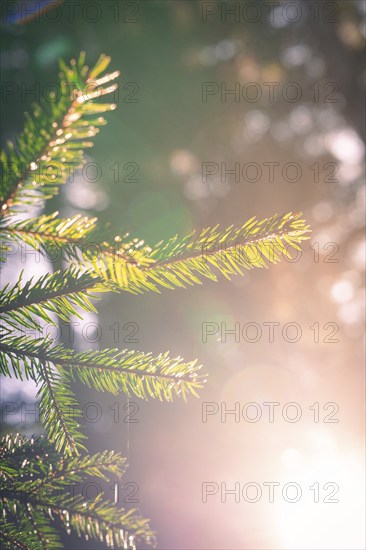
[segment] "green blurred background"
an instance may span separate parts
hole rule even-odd
[[[187,359],[198,357],[209,377],[200,400],[171,404],[130,400],[138,405],[137,423],[124,423],[126,400],[76,388],[81,403],[96,403],[103,416],[98,422],[85,421],[89,451],[112,448],[127,453],[130,466],[126,480],[139,485],[137,505],[158,532],[158,549],[362,548],[362,505],[352,473],[359,475],[362,450],[364,255],[364,71],[365,3],[350,0],[335,2],[229,2],[168,1],[106,2],[75,1],[74,19],[64,3],[27,24],[1,24],[1,81],[18,85],[14,94],[2,86],[2,140],[13,138],[22,126],[23,112],[30,108],[34,96],[20,93],[39,84],[41,91],[49,82],[57,82],[57,62],[60,57],[70,59],[84,49],[91,64],[104,52],[112,57],[111,69],[121,71],[116,111],[107,114],[108,124],[97,137],[87,160],[98,164],[102,175],[97,183],[79,173],[46,208],[67,214],[79,211],[95,214],[118,234],[127,231],[152,245],[161,239],[210,225],[239,223],[256,214],[259,218],[289,211],[303,211],[314,232],[298,261],[248,273],[242,278],[158,294],[108,296],[99,304],[100,316],[84,322],[99,322],[102,335],[98,343],[81,337],[83,326],[77,327],[77,348],[116,346],[155,352],[168,350]],[[258,504],[212,501],[201,503],[202,481],[235,483],[283,480],[301,483],[337,481],[343,490],[341,502],[331,509],[299,503],[291,509],[261,500]],[[235,403],[298,402],[305,413],[300,423],[239,422],[201,421],[201,401]],[[234,324],[259,323],[264,333],[256,344],[228,335],[225,343],[218,334],[202,342],[202,325],[206,322]],[[230,175],[222,182],[219,173],[203,181],[202,168],[204,162],[261,166],[262,175],[255,183],[253,173],[237,182]],[[264,93],[259,101],[229,96],[222,102],[219,92],[201,101],[204,82],[243,87],[254,81]],[[339,424],[314,423],[309,408],[314,402],[339,404]],[[3,400],[32,401],[32,388],[3,386]],[[289,321],[300,325],[303,337],[295,344],[281,337],[281,328]],[[291,184],[281,172],[289,161],[302,168],[301,179]],[[303,94],[299,101],[289,101],[281,91],[294,81]],[[65,548],[102,548],[95,543],[66,539]],[[274,342],[269,341],[264,322],[281,323]],[[336,323],[338,344],[324,341],[331,331],[324,324]],[[280,163],[273,182],[268,176],[265,162]],[[11,428],[30,433],[38,426],[11,423]],[[267,82],[276,83],[274,101],[269,101]],[[313,323],[320,325],[320,343],[314,342]],[[119,342],[115,341],[114,323],[120,326]],[[133,322],[135,343],[128,340],[131,328]],[[114,423],[117,400],[121,416]],[[314,177],[315,163],[319,163],[319,178]],[[114,177],[116,162],[121,173]],[[130,491],[122,490],[124,501]]]

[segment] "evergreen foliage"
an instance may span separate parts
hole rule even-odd
[[[308,236],[309,230],[300,213],[273,216],[263,220],[251,219],[243,224],[222,229],[217,226],[149,246],[142,239],[128,235],[111,237],[109,228],[99,228],[97,219],[79,215],[64,219],[55,213],[34,218],[24,217],[24,212],[55,195],[71,174],[84,163],[84,150],[92,145],[90,140],[106,122],[102,114],[115,108],[114,103],[101,103],[99,98],[114,91],[117,71],[105,75],[110,59],[103,55],[93,68],[86,67],[84,53],[76,60],[60,65],[60,98],[56,103],[51,97],[26,117],[24,132],[0,154],[2,180],[0,198],[0,254],[4,262],[16,247],[28,246],[49,258],[60,259],[68,267],[25,282],[22,272],[15,283],[0,289],[1,338],[0,349],[0,372],[2,376],[31,379],[37,384],[41,416],[49,443],[40,438],[28,440],[19,436],[9,436],[1,443],[0,458],[2,466],[3,510],[1,529],[6,548],[61,548],[56,526],[60,523],[82,536],[102,539],[110,546],[130,547],[139,536],[153,543],[153,536],[147,523],[134,512],[126,512],[100,498],[88,503],[62,492],[67,485],[86,475],[103,477],[122,472],[123,461],[117,453],[105,452],[92,456],[86,455],[79,424],[81,413],[71,386],[77,380],[96,390],[170,401],[175,397],[195,396],[205,380],[196,362],[170,357],[168,352],[157,355],[141,351],[106,349],[99,351],[77,352],[48,337],[28,337],[27,330],[41,331],[45,323],[58,324],[60,320],[68,321],[72,314],[82,318],[83,312],[95,312],[92,302],[101,292],[121,290],[136,293],[189,286],[205,279],[217,280],[219,273],[229,279],[247,269],[262,268],[289,256]],[[40,487],[43,494],[39,501],[34,496]],[[48,460],[42,460],[47,448]]]
[[[98,479],[108,481],[113,476],[117,484],[125,471],[125,461],[118,453],[107,451],[83,457],[63,457],[41,436],[29,440],[17,434],[5,436],[0,442],[0,488],[2,497],[0,507],[0,527],[2,538],[2,548],[10,550],[16,548],[38,550],[62,548],[58,526],[70,535],[72,531],[85,539],[97,539],[111,547],[131,549],[136,548],[135,542],[141,540],[149,544],[154,542],[154,535],[145,519],[141,518],[137,511],[133,509],[128,511],[120,508],[100,492],[92,499],[85,496],[88,480]]]

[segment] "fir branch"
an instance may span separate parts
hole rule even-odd
[[[22,467],[30,461],[33,461],[33,466],[38,463],[42,468],[49,467],[43,462],[39,458],[47,452],[47,456],[51,456],[51,461],[56,460],[57,454],[53,447],[48,444],[44,437],[40,436],[36,436],[29,439],[17,433],[15,434],[8,434],[0,440],[0,478],[5,475],[10,477],[19,475],[19,465],[22,465]],[[5,470],[9,471],[8,474],[4,474]]]
[[[196,389],[201,388],[205,380],[199,373],[201,366],[197,365],[197,361],[184,362],[180,357],[170,358],[168,352],[154,356],[150,353],[139,352],[124,350],[105,349],[100,351],[76,352],[61,345],[53,345],[52,340],[35,339],[20,337],[4,337],[0,345],[0,368],[4,374],[7,358],[13,368],[15,376],[19,376],[19,361],[22,361],[29,375],[40,363],[52,363],[69,375],[73,379],[78,379],[92,388],[117,394],[122,390],[128,394],[132,393],[141,398],[151,397],[169,401],[175,396],[182,396],[185,401],[189,393],[196,396]]]
[[[105,124],[105,119],[99,114],[115,109],[115,104],[105,103],[94,103],[95,99],[115,91],[117,85],[108,85],[119,75],[118,71],[99,77],[109,65],[110,58],[102,55],[93,68],[89,69],[85,64],[85,54],[81,53],[78,60],[72,60],[69,67],[60,62],[60,93],[56,102],[54,97],[47,98],[40,106],[36,105],[32,116],[27,114],[24,130],[14,143],[9,141],[7,150],[0,153],[0,163],[2,179],[2,190],[0,200],[0,215],[7,213],[15,206],[24,206],[39,203],[40,199],[47,199],[58,192],[59,185],[65,182],[75,169],[84,163],[83,149],[91,147],[93,143],[88,140],[97,134],[99,127]]]
[[[19,550],[42,550],[38,540],[33,531],[29,522],[21,521],[21,517],[17,517],[17,523],[15,526],[13,521],[5,521],[0,517],[0,532],[2,539],[3,550],[12,550],[15,548]]]
[[[0,290],[0,313],[3,317],[3,321],[14,328],[30,328],[39,329],[41,325],[34,319],[35,315],[47,323],[57,324],[57,319],[52,314],[65,321],[72,315],[83,318],[77,308],[81,308],[83,311],[92,312],[96,311],[89,299],[96,298],[95,293],[111,290],[111,285],[103,284],[101,279],[91,272],[82,272],[74,266],[64,271],[58,271],[52,274],[47,274],[39,278],[35,282],[33,277],[22,286],[22,272],[16,284],[12,287],[7,286]]]
[[[81,244],[78,232],[79,217],[63,220],[48,217],[20,224],[19,228],[0,227],[0,235],[2,230],[16,236],[18,230],[24,231],[23,237],[30,246],[41,247],[47,251],[52,244],[58,225],[65,229],[57,242],[66,257],[73,259],[77,263],[81,261],[93,269],[97,275],[106,281],[115,283],[122,289],[136,294],[147,290],[160,291],[161,286],[170,289],[202,283],[202,279],[206,278],[217,281],[217,272],[229,279],[236,274],[243,274],[243,269],[263,268],[284,258],[291,258],[291,251],[300,249],[301,242],[309,238],[309,228],[302,218],[302,213],[290,213],[283,215],[277,215],[261,220],[252,218],[242,225],[221,229],[217,227],[204,229],[200,232],[195,231],[180,239],[177,235],[166,242],[161,242],[152,248],[139,239],[131,239],[128,234],[115,237],[112,245],[95,230],[95,218],[85,223],[92,227]]]
[[[248,269],[268,267],[268,263],[276,263],[285,257],[291,258],[290,249],[299,249],[302,241],[308,239],[309,228],[304,221],[301,213],[289,213],[281,216],[277,215],[267,219],[259,220],[252,218],[243,225],[229,227],[222,230],[217,227],[204,229],[199,233],[195,231],[180,240],[177,235],[166,242],[161,242],[153,248],[149,257],[150,262],[142,266],[138,265],[126,267],[126,263],[117,259],[113,261],[102,257],[92,259],[92,264],[97,274],[106,280],[115,282],[124,290],[135,293],[151,290],[160,291],[159,286],[171,289],[202,282],[202,277],[217,281],[217,272],[229,279],[236,274],[243,274],[243,268]]]
[[[19,243],[24,243],[39,251],[42,248],[49,253],[54,258],[61,259],[60,251],[65,257],[78,257],[78,248],[82,248],[85,242],[85,238],[96,229],[97,218],[90,218],[78,214],[72,217],[64,219],[59,219],[57,211],[49,215],[43,215],[36,218],[28,218],[24,220],[14,220],[14,216],[4,216],[0,221],[0,237],[5,243],[7,238],[12,239]]]
[[[80,449],[86,449],[80,442],[86,437],[81,434],[77,420],[81,418],[82,415],[77,402],[69,384],[67,377],[62,374],[52,370],[47,362],[40,361],[38,365],[38,377],[37,382],[40,387],[37,396],[40,400],[40,409],[42,422],[44,426],[50,441],[54,444],[57,451],[61,452],[63,451],[70,455],[74,453],[78,454]]]
[[[55,469],[52,462],[43,477],[23,483],[23,490],[27,492],[40,494],[42,490],[57,490],[67,487],[71,484],[75,484],[79,483],[89,476],[97,477],[105,481],[109,481],[107,474],[112,474],[120,478],[125,472],[126,468],[125,459],[113,451],[103,451],[91,456],[87,455],[83,456],[71,456],[67,458],[61,458]]]
[[[29,440],[23,437],[8,435],[0,441],[0,467],[7,466],[15,472],[10,478],[0,473],[0,489],[2,494],[0,531],[9,548],[12,540],[16,541],[13,546],[17,548],[44,549],[48,550],[61,548],[55,525],[55,518],[58,518],[68,534],[73,530],[85,539],[92,538],[105,542],[108,547],[117,546],[127,548],[129,543],[135,539],[152,545],[155,539],[146,519],[142,518],[135,510],[127,511],[108,501],[102,493],[93,500],[87,500],[69,491],[77,481],[86,480],[95,475],[109,481],[111,476],[119,476],[123,473],[125,461],[118,453],[107,451],[90,456],[64,458],[60,456],[52,445],[46,443],[42,436]],[[17,523],[22,532],[16,533],[13,527]],[[18,452],[25,449],[25,453]]]
[[[123,262],[128,266],[145,266],[154,261],[149,258],[151,247],[143,246],[144,242],[136,238],[131,241],[128,233],[122,237],[117,235],[110,241],[107,228],[101,229],[97,224],[97,218],[89,218],[78,214],[67,219],[58,218],[58,213],[56,212],[50,215],[46,215],[31,219],[15,221],[12,216],[5,216],[0,222],[0,238],[4,249],[3,256],[6,257],[6,246],[14,241],[19,244],[25,243],[51,259],[56,258],[64,258],[84,264],[92,259],[102,257]]]
[[[54,530],[51,525],[50,519],[46,517],[42,510],[37,509],[33,507],[29,502],[25,510],[30,522],[33,533],[38,537],[40,547],[44,550],[48,550],[50,548],[55,548],[59,547],[60,542]],[[51,538],[53,539],[51,544]]]

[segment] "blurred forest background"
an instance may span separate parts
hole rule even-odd
[[[363,371],[365,238],[364,233],[365,72],[364,55],[366,5],[363,1],[229,2],[172,1],[104,2],[76,1],[73,20],[62,2],[45,16],[19,25],[3,18],[1,29],[1,115],[2,144],[22,129],[24,110],[30,110],[34,95],[22,92],[57,82],[57,62],[60,57],[70,59],[84,49],[91,64],[103,52],[112,57],[112,70],[121,69],[116,111],[107,115],[108,123],[97,138],[87,160],[100,166],[100,175],[78,173],[47,206],[47,211],[59,210],[64,215],[80,212],[97,215],[117,233],[129,232],[151,244],[176,234],[211,225],[239,223],[255,215],[260,218],[301,209],[313,232],[297,261],[247,273],[243,278],[157,294],[107,296],[99,303],[100,317],[91,316],[75,328],[75,347],[83,349],[113,346],[157,352],[167,350],[188,360],[197,357],[210,377],[198,400],[170,404],[134,399],[137,423],[126,423],[126,397],[115,398],[76,388],[81,404],[94,403],[85,422],[89,450],[114,449],[127,453],[130,466],[125,481],[138,484],[137,505],[157,530],[160,549],[326,549],[363,548],[362,456],[363,452]],[[221,501],[218,495],[202,503],[201,486],[203,481],[232,484],[295,481],[305,488],[314,483],[336,482],[340,488],[339,504],[315,504],[307,497],[292,505],[280,498],[270,505],[264,497],[257,503]],[[201,422],[202,401],[222,403],[280,402],[274,422],[234,422],[231,415],[224,424],[218,415]],[[258,323],[263,332],[257,343],[228,334],[224,343],[219,333],[202,341],[202,326],[209,321],[233,329],[235,324]],[[1,401],[34,403],[34,389],[30,383],[2,381]],[[31,256],[26,264],[5,264],[2,285],[24,266],[29,276],[48,271],[47,263],[35,264]],[[232,94],[221,99],[220,91],[202,97],[207,82],[247,91],[237,102]],[[19,415],[7,415],[8,428],[29,434],[41,429],[30,420],[21,424]],[[285,422],[280,412],[288,401],[300,404],[303,415],[298,423]],[[297,343],[286,341],[281,331],[285,323],[298,323],[303,333]],[[247,171],[247,177],[221,176],[220,163],[232,170],[236,162]],[[336,402],[338,423],[324,423],[324,404]],[[288,162],[301,167],[301,178],[291,182],[294,173],[281,171]],[[82,544],[76,539],[65,543],[65,548],[102,548],[95,543]],[[204,179],[202,163],[218,163],[217,173]],[[271,343],[264,323],[280,322]],[[311,405],[320,403],[321,419],[315,423]],[[285,86],[295,82],[302,96],[293,101],[293,88]],[[336,326],[338,343],[326,341]],[[226,14],[225,10],[240,4],[235,17]],[[127,500],[132,488],[121,487],[121,497]],[[277,162],[273,180],[266,166]],[[276,83],[272,102],[267,82]],[[93,329],[87,323],[99,323],[100,339]],[[263,96],[256,101],[251,100],[258,86]],[[319,342],[315,339],[314,323],[319,323]],[[257,179],[254,166],[260,166],[263,174]],[[68,344],[66,326],[61,338]]]

